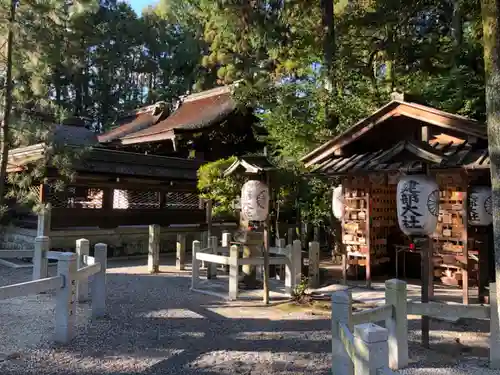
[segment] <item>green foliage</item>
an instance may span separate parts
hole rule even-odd
[[[243,182],[240,176],[224,176],[223,172],[236,161],[235,156],[227,159],[223,159],[213,162],[205,164],[198,169],[198,189],[201,193],[200,196],[204,199],[212,200],[213,204],[213,215],[229,214],[230,215],[234,213],[234,202],[239,196]]]
[[[306,292],[308,288],[308,278],[303,276],[302,276],[301,280],[299,284],[295,286],[292,292],[292,299],[297,302],[301,302],[307,294]]]
[[[76,115],[91,118],[96,129],[108,126],[120,113],[161,100],[171,103],[188,91],[207,89],[215,85],[241,81],[234,95],[242,107],[253,107],[266,133],[263,139],[273,160],[279,168],[274,179],[281,211],[301,211],[301,220],[315,224],[326,222],[330,215],[330,183],[305,175],[299,161],[305,153],[342,131],[387,102],[392,91],[397,89],[414,95],[420,102],[445,110],[484,120],[484,73],[480,3],[471,1],[403,0],[336,1],[332,33],[328,33],[323,21],[327,15],[324,1],[290,0],[249,1],[239,0],[162,0],[138,17],[126,3],[115,1],[98,2],[89,0],[70,4],[60,1],[19,3],[15,55],[15,102],[18,107],[33,109],[57,117]],[[214,212],[231,212],[233,201],[239,194],[239,177],[223,178],[221,172],[233,159],[209,164],[201,169],[199,185],[204,197],[215,200]],[[13,145],[27,144],[35,139],[42,139],[48,131],[42,121],[26,116],[15,121]],[[71,160],[70,151],[66,150],[53,158],[64,170]],[[10,1],[0,0],[0,18],[5,19]],[[6,22],[0,22],[0,38],[6,35]],[[35,168],[31,172],[35,181],[44,175]],[[335,50],[328,61],[326,50],[328,46]],[[3,86],[3,66],[0,60],[0,85]],[[13,181],[14,185],[29,186],[26,181]],[[462,7],[459,12],[453,11],[457,3]]]

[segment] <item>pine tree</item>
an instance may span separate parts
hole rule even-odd
[[[493,205],[494,253],[496,276],[496,295],[497,301],[500,301],[500,194],[500,2],[493,0],[481,0],[484,47],[484,57],[486,80],[486,108],[488,132],[488,137],[490,164]],[[496,337],[492,337],[492,343],[491,350],[498,350],[500,347],[500,338]],[[497,305],[496,311],[492,311],[492,314],[497,314],[496,322],[500,322],[500,305]],[[500,369],[500,362],[496,363],[490,363],[490,367]]]

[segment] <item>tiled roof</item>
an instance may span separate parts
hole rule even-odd
[[[77,172],[84,172],[105,173],[122,175],[139,176],[162,178],[167,178],[173,180],[196,181],[197,177],[197,171],[202,162],[198,160],[194,160],[117,151],[98,147],[94,147],[84,153],[82,158],[76,161],[73,167]],[[50,152],[51,148],[42,143],[35,145],[9,150],[8,172],[18,172],[23,170],[26,166],[39,160],[45,157],[46,153]]]
[[[236,104],[232,97],[230,87],[225,87],[219,88],[188,96],[181,103],[178,109],[173,112],[170,116],[154,125],[128,135],[122,138],[123,144],[138,143],[152,141],[157,141],[172,138],[176,132],[191,131],[204,128],[209,127],[219,122],[236,109]]]
[[[415,172],[422,171],[425,162],[433,169],[463,168],[468,169],[482,169],[489,168],[490,160],[487,148],[478,148],[466,141],[458,144],[444,144],[437,142],[426,143],[417,141],[401,141],[389,149],[351,155],[344,157],[333,157],[316,166],[312,171],[332,175],[337,175],[367,172],[377,172],[400,171]],[[412,157],[399,157],[403,152],[414,155]]]
[[[421,121],[428,124],[446,129],[450,129],[468,135],[477,137],[481,139],[487,139],[486,126],[481,123],[471,119],[439,110],[434,108],[414,103],[394,100],[380,108],[369,116],[361,120],[341,134],[318,147],[300,159],[309,167],[322,162],[335,153],[335,151],[356,140],[372,129],[380,125],[391,118],[401,116]]]
[[[271,163],[267,156],[261,155],[249,155],[241,157],[237,160],[229,167],[224,171],[224,175],[230,175],[238,171],[246,173],[251,173],[255,174],[265,172],[276,170],[276,166]]]
[[[67,146],[69,145],[74,146],[89,146],[97,144],[98,142],[97,134],[94,132],[82,126],[64,125],[55,125],[52,133],[53,141],[56,145]]]
[[[159,121],[160,121],[168,115],[166,103],[160,102],[153,105],[141,108],[125,116],[117,121],[118,126],[98,136],[99,143],[107,143],[124,137],[132,133],[140,131],[154,125]]]
[[[104,143],[115,141],[125,144],[131,144],[172,139],[176,133],[196,130],[217,124],[236,109],[236,104],[232,96],[232,86],[224,86],[198,93],[189,95],[180,100],[178,108],[168,116],[166,109],[159,111],[157,106],[144,107],[121,121],[121,125],[99,136],[99,142]]]

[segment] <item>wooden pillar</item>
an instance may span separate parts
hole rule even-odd
[[[490,322],[490,369],[500,369],[500,322],[498,321],[497,306],[498,303],[496,291],[496,284],[491,282],[490,287],[490,297],[489,295],[490,303],[490,309],[491,313]]]
[[[285,265],[277,265],[276,268],[276,278],[280,280],[284,280],[285,278]],[[283,249],[287,248],[286,247],[286,243],[285,239],[276,239],[276,247]]]
[[[229,300],[236,300],[238,296],[238,284],[239,282],[238,265],[239,249],[237,245],[232,245],[229,250],[229,263],[230,261],[229,270]]]
[[[113,208],[114,189],[109,187],[103,189],[103,195],[102,208],[106,210],[112,210]]]
[[[222,247],[228,250],[228,257],[231,244],[230,245],[232,236],[230,232],[226,230],[224,230],[222,234],[222,238],[221,243]],[[228,265],[223,265],[222,268],[226,273],[229,273],[230,270],[230,266]]]
[[[107,245],[103,243],[99,243],[94,246],[94,251],[95,261],[101,265],[100,271],[94,275],[93,282],[91,290],[92,306],[92,316],[95,318],[104,317],[106,314],[106,310],[107,290],[106,286],[107,254]]]
[[[156,224],[149,226],[149,232],[148,255],[148,272],[153,273],[159,273],[159,263],[160,241],[160,226]]]
[[[196,240],[192,242],[192,272],[191,289],[195,289],[198,287],[199,281],[200,261],[197,260],[197,256],[196,255],[201,249],[201,242]]]
[[[288,228],[287,235],[287,243],[288,245],[292,245],[294,240],[294,228]]]
[[[51,220],[51,212],[52,212],[50,203],[48,203],[42,210],[38,215],[37,234],[37,236],[50,236]]]
[[[184,270],[185,268],[186,246],[186,238],[185,234],[179,233],[178,235],[177,233],[176,252],[176,266],[177,270]]]
[[[209,239],[212,235],[212,202],[211,200],[207,200],[206,203],[206,221],[207,225],[208,237]]]
[[[314,241],[309,243],[309,253],[308,276],[309,288],[318,288],[320,284],[319,265],[319,259],[320,261],[319,253],[320,247],[318,242]]]
[[[32,279],[35,280],[43,279],[48,277],[48,264],[47,253],[50,248],[50,241],[49,237],[45,236],[37,236],[35,239],[34,253],[32,261],[33,263],[33,270]]]
[[[350,375],[354,374],[354,369],[353,362],[350,358],[341,340],[341,332],[340,324],[345,324],[352,333],[353,328],[352,319],[352,300],[351,293],[347,290],[334,292],[331,297],[331,307],[332,317],[331,326],[332,348],[331,373],[335,375]]]
[[[79,269],[84,267],[88,265],[86,261],[86,257],[89,256],[90,244],[89,240],[85,239],[76,240],[77,267]],[[89,288],[88,279],[77,280],[77,292],[78,302],[84,302],[88,300],[89,294]]]
[[[370,196],[371,192],[370,189],[366,195],[366,205],[367,209],[366,226],[367,226],[366,233],[367,233],[366,237],[366,241],[368,252],[367,250],[366,265],[366,287],[371,289],[371,281],[372,283],[371,274],[371,242],[370,237],[371,239],[371,228],[370,211],[371,213]]]
[[[217,277],[217,264],[209,262],[207,265],[207,279],[216,279]],[[218,240],[216,236],[210,236],[209,239],[208,247],[211,249],[210,253],[215,255],[217,251],[218,244]]]
[[[469,288],[469,277],[470,265],[469,261],[468,232],[468,212],[466,208],[463,212],[464,231],[462,233],[463,252],[464,262],[462,274],[463,298],[463,304],[468,305],[470,301]],[[467,192],[468,187],[469,177],[467,174],[463,173],[461,176],[462,185],[461,186],[463,192]]]
[[[429,259],[431,250],[430,245],[431,241],[430,241],[429,237],[423,237],[418,239],[418,244],[415,245],[420,247],[421,261],[421,277],[422,281],[421,294],[421,303],[429,303],[430,286],[429,279],[430,269],[429,265],[431,264]],[[429,316],[422,315],[421,320],[421,342],[423,347],[428,348],[429,346],[429,341],[430,321]]]
[[[383,374],[388,364],[388,330],[372,323],[365,323],[354,327],[354,349],[357,354],[353,360],[354,368],[354,375],[376,375]]]
[[[392,305],[392,316],[387,320],[385,325],[388,330],[389,360],[389,364],[390,368],[395,370],[403,368],[407,366],[409,361],[408,344],[407,294],[407,286],[406,282],[395,279],[385,281],[385,294],[386,304]]]
[[[480,241],[478,250],[479,252],[479,285],[478,287],[479,303],[485,303],[486,297],[487,296],[486,289],[489,284],[489,264],[488,243],[484,237],[483,241]],[[476,232],[475,236],[479,235]]]
[[[264,304],[269,304],[269,259],[270,237],[270,220],[269,215],[265,222],[264,227],[264,247],[263,256],[264,260],[263,269],[263,300]],[[269,177],[268,179],[268,185],[269,183]]]
[[[58,275],[64,277],[64,284],[57,292],[56,300],[55,323],[55,340],[56,342],[65,344],[70,342],[75,335],[76,293],[77,261],[77,254],[67,252],[59,254],[58,259]]]

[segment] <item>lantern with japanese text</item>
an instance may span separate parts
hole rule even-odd
[[[398,222],[401,229],[406,235],[421,236],[425,236],[434,232],[436,227],[439,213],[439,188],[436,182],[426,175],[407,175],[400,178],[397,187],[397,206]]]
[[[468,198],[468,220],[470,225],[479,226],[487,226],[491,224],[493,220],[492,215],[492,193],[491,188],[484,186],[476,186],[471,188]]]
[[[340,185],[335,188],[334,188],[332,196],[332,210],[333,214],[336,218],[340,220],[343,218],[345,209],[345,204],[343,195],[342,186]]]
[[[249,180],[243,186],[241,192],[241,213],[246,220],[253,221],[263,221],[267,218],[269,210],[269,190],[266,184],[257,180]]]

